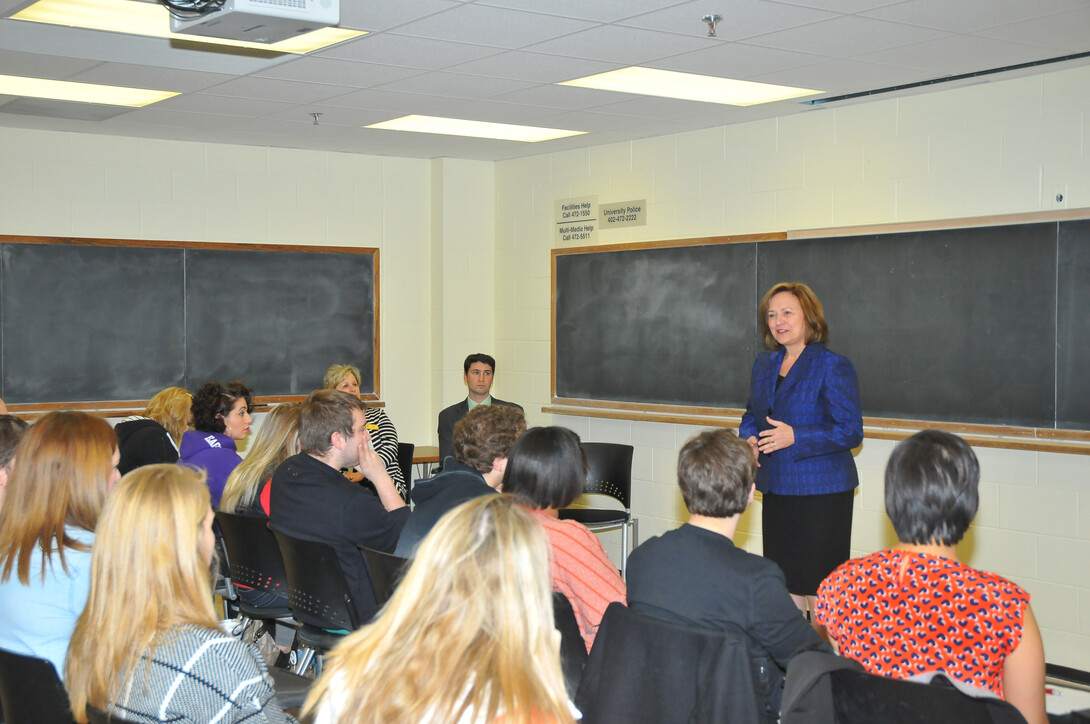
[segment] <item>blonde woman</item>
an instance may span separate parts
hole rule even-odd
[[[158,721],[278,723],[295,721],[282,711],[258,650],[220,631],[213,603],[209,568],[214,548],[209,492],[202,473],[179,465],[145,465],[123,478],[112,491],[101,516],[100,531],[93,554],[90,595],[72,637],[65,678],[75,720],[86,723],[88,706],[114,713],[127,721],[154,722]]]
[[[326,671],[314,686],[304,708],[304,717],[314,715],[316,724],[564,724],[574,721],[559,664],[558,635],[554,630],[547,543],[544,533],[525,510],[505,494],[475,498],[444,516],[420,546],[411,568],[375,622],[350,635],[330,654]]]
[[[0,648],[52,661],[60,675],[75,622],[84,606],[90,583],[91,552],[100,512],[109,489],[120,477],[117,468],[119,456],[115,433],[103,419],[82,412],[62,411],[47,413],[28,429],[14,451],[17,461],[6,487],[4,511],[0,518]]]
[[[285,403],[273,407],[265,418],[251,445],[246,457],[228,476],[220,502],[219,509],[225,512],[269,518],[270,480],[277,467],[289,457],[299,452],[298,433],[301,407],[299,403]]]
[[[143,465],[159,463],[173,463],[177,461],[180,442],[191,421],[191,407],[193,396],[186,390],[179,387],[168,387],[158,393],[149,400],[142,416],[126,417],[114,427],[118,437],[121,456],[119,470],[123,474]]]
[[[396,429],[384,410],[378,407],[370,407],[365,405],[365,415],[372,448],[381,458],[400,495],[407,501],[407,486],[398,461],[398,437]],[[353,365],[345,364],[333,364],[326,372],[323,379],[323,388],[340,390],[361,399],[360,390],[361,375],[359,369]],[[345,477],[354,482],[361,482],[364,478],[363,474],[355,471],[347,471]]]

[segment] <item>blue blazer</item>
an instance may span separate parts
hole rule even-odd
[[[784,495],[824,494],[851,490],[858,486],[858,476],[851,450],[861,443],[863,435],[857,378],[853,365],[844,357],[831,352],[822,344],[808,344],[778,389],[776,383],[785,353],[783,348],[763,353],[757,357],[752,370],[750,397],[739,430],[740,437],[746,439],[772,427],[767,421],[768,417],[793,426],[795,445],[767,454],[761,453],[758,458],[757,487],[760,491]]]

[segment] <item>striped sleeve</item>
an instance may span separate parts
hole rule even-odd
[[[393,481],[399,493],[404,499],[407,494],[407,487],[398,460],[398,437],[396,429],[383,409],[375,407],[367,407],[365,413],[368,424],[377,426],[377,429],[368,429],[374,450],[384,462],[388,473]]]

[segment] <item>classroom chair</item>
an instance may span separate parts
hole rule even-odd
[[[559,511],[559,518],[575,520],[594,532],[620,527],[622,532],[621,577],[626,578],[629,547],[628,529],[632,529],[632,549],[638,545],[638,520],[631,514],[631,481],[633,446],[613,443],[583,442],[582,446],[588,462],[588,472],[583,495],[602,495],[615,499],[623,506],[623,510],[578,507],[565,508]]]
[[[562,592],[553,591],[554,626],[560,634],[560,654],[561,666],[569,698],[574,700],[588,656],[585,642],[580,632],[571,603]]]
[[[648,722],[659,724],[773,724],[777,718],[760,699],[744,633],[740,631],[714,631],[665,622],[635,612],[619,602],[613,602],[607,609],[595,638],[575,699],[576,706],[583,714],[582,724],[630,724]]]
[[[3,714],[2,721],[12,724],[31,722],[35,724],[73,724],[67,693],[52,663],[46,660],[0,649],[0,702]]]
[[[325,543],[300,539],[277,531],[273,531],[282,555],[287,579],[289,605],[292,615],[299,624],[296,641],[301,650],[293,652],[293,672],[303,675],[313,664],[315,677],[321,674],[323,655],[360,624],[352,598],[334,549]]]
[[[407,504],[410,503],[410,497],[412,488],[413,460],[415,449],[415,443],[398,442],[398,464],[403,476],[405,483],[405,492],[404,499]]]
[[[380,608],[390,599],[411,559],[398,556],[364,546],[359,546],[365,561],[376,603]]]

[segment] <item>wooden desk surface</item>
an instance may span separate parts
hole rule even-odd
[[[439,448],[436,446],[416,446],[414,450],[413,460],[413,464],[435,463],[439,461]]]

